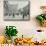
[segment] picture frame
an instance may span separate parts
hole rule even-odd
[[[4,0],[4,20],[7,21],[25,21],[30,20],[30,1],[28,0]]]

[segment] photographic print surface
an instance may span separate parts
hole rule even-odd
[[[15,20],[30,20],[30,4],[29,0],[4,0],[4,20],[9,20],[7,21],[12,20],[10,21]]]

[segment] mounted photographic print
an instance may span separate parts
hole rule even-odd
[[[4,0],[4,20],[8,21],[6,20],[10,21],[9,20],[11,21],[20,20],[24,21],[22,20],[30,20],[30,1],[28,0]]]

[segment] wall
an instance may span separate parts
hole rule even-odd
[[[39,26],[35,18],[36,15],[41,13],[40,6],[45,5],[46,5],[46,0],[29,0],[31,1],[30,6],[30,21],[4,21],[3,18],[3,0],[0,0],[0,34],[2,34],[3,33],[4,35],[4,29],[6,25],[13,25],[17,27],[18,31],[19,31],[18,36],[21,36],[23,33],[24,36],[28,36],[28,37],[35,33],[36,33],[37,28],[38,29],[41,29],[46,30],[46,29]]]

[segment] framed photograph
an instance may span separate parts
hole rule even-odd
[[[20,20],[24,21],[25,20],[30,20],[30,1],[28,0],[4,0],[4,20],[9,21],[9,20],[11,21],[15,21],[18,20],[16,21]]]

